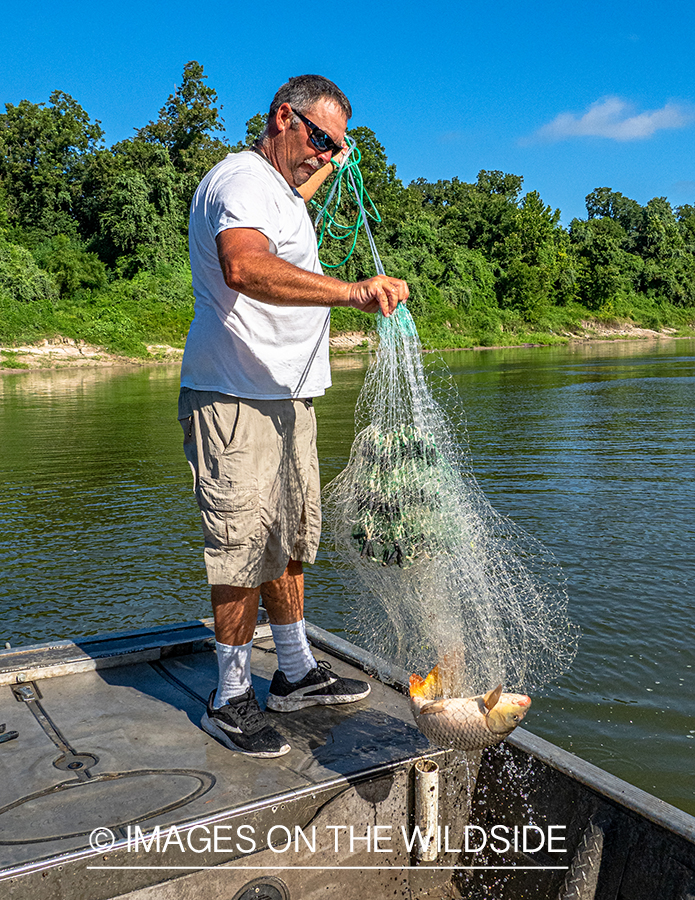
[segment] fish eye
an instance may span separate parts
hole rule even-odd
[[[514,721],[520,721],[520,717],[516,714],[515,713],[512,717]]]

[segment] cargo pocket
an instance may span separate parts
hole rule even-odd
[[[215,480],[201,477],[198,482],[197,497],[201,511],[202,525],[206,545],[221,549],[229,549],[258,544],[260,532],[260,506],[258,492],[256,483],[241,485],[228,479]]]
[[[193,415],[178,420],[183,430],[184,435],[183,446],[184,453],[192,473],[193,479],[193,491],[196,492],[197,472],[197,446],[194,431],[194,424]]]

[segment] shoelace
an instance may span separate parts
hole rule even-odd
[[[238,720],[238,724],[243,727],[247,733],[252,733],[261,729],[264,725],[264,717],[262,712],[255,697],[252,697],[247,700],[229,707],[231,714]]]

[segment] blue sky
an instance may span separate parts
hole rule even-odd
[[[67,0],[29,4],[8,0],[3,10],[0,38],[0,102],[16,103],[23,98],[44,103],[55,88],[71,93],[94,119],[100,119],[110,145],[153,119],[180,79],[185,62],[194,58],[204,65],[209,84],[217,90],[230,141],[243,137],[245,121],[258,111],[265,111],[276,88],[291,75],[315,71],[334,79],[350,97],[355,113],[352,123],[372,127],[405,184],[414,178],[474,180],[479,169],[499,169],[523,176],[525,190],[538,190],[546,203],[561,209],[563,222],[585,215],[584,196],[595,187],[606,185],[644,203],[654,196],[665,196],[675,205],[695,202],[695,68],[693,64],[695,6],[685,2],[578,2],[574,4],[499,2],[424,3],[334,2],[307,6],[275,2],[214,4],[132,2],[93,5]]]

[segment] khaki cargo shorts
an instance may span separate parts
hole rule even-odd
[[[209,583],[253,588],[282,576],[290,558],[309,563],[314,562],[320,539],[321,519],[319,471],[316,443],[316,418],[311,400],[246,400],[219,393],[181,388],[178,417],[184,431],[184,451],[194,473],[194,488],[201,514],[205,546],[204,554]]]

